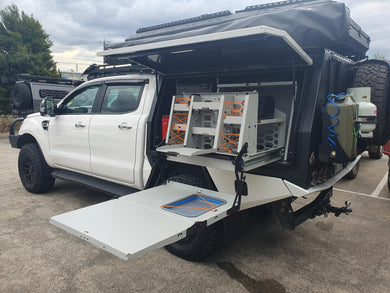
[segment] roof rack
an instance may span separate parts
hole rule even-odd
[[[215,12],[217,13],[206,14],[191,18],[181,20],[167,23],[158,25],[141,28],[137,29],[136,33],[141,33],[155,30],[159,29],[166,28],[178,25],[192,23],[209,19],[217,18],[220,17],[229,15],[233,14],[228,10],[223,10],[225,11]]]
[[[102,65],[92,64],[84,71],[83,75],[88,75],[87,79],[90,80],[101,77],[111,76],[118,75],[124,75],[134,73],[152,73],[152,70],[149,69],[141,65],[124,64],[122,65]]]
[[[236,11],[236,13],[243,12],[253,11],[258,10],[262,10],[271,8],[287,6],[297,4],[312,2],[330,2],[330,0],[289,0],[285,1],[282,1],[270,3],[262,4],[258,5],[254,5],[248,6],[243,10]]]
[[[27,80],[32,82],[51,83],[55,84],[74,85],[78,85],[82,83],[83,83],[83,81],[77,80],[68,79],[49,77],[39,76],[27,74],[18,74],[17,76],[17,80]]]

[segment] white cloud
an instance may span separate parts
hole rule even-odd
[[[370,56],[377,52],[384,53],[387,58],[390,58],[390,21],[389,17],[390,7],[390,1],[378,1],[373,0],[369,1],[353,1],[354,3],[353,7],[351,7],[351,16],[362,28],[371,38],[370,50],[369,51]],[[351,3],[352,6],[352,0]]]
[[[83,71],[90,65],[94,63],[101,63],[101,59],[96,56],[96,50],[89,50],[83,47],[77,46],[73,46],[70,48],[66,47],[66,49],[57,49],[55,45],[53,48],[53,55],[54,59],[57,63],[58,67],[61,71],[72,71],[79,72]]]

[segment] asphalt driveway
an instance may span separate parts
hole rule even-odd
[[[294,231],[284,230],[270,213],[263,209],[253,211],[247,215],[247,219],[241,232],[237,231],[236,237],[208,260],[200,263],[189,262],[173,256],[164,249],[160,249],[134,260],[124,261],[50,225],[49,220],[51,216],[107,200],[106,195],[62,181],[57,181],[52,192],[44,195],[33,195],[24,190],[18,178],[16,165],[18,150],[11,149],[6,138],[0,138],[1,173],[0,180],[0,292],[294,292],[390,292],[390,194],[383,182],[387,171],[387,158],[374,161],[363,155],[360,172],[356,181],[340,181],[335,187],[334,200],[335,205],[342,205],[347,200],[352,201],[354,212],[348,215],[321,217],[305,222]]]

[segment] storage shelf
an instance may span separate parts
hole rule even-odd
[[[174,104],[174,111],[178,111],[187,112],[189,111],[189,108],[187,104]]]
[[[201,127],[193,127],[192,130],[192,134],[203,135],[215,136],[216,134],[216,130],[215,128]]]
[[[193,102],[193,109],[196,110],[219,110],[220,106],[220,103],[218,102]]]
[[[260,125],[264,125],[269,124],[280,123],[284,122],[284,119],[282,118],[275,118],[273,119],[266,119],[262,120],[257,124]]]
[[[228,116],[223,120],[224,124],[241,124],[242,122],[242,116]]]
[[[285,147],[285,140],[286,114],[275,107],[273,119],[258,120],[258,104],[259,98],[257,92],[246,93],[240,92],[232,93],[207,93],[196,95],[191,95],[191,102],[183,104],[175,102],[183,98],[174,97],[171,108],[170,125],[169,125],[171,140],[167,140],[167,145],[156,149],[160,152],[167,153],[171,157],[183,162],[201,164],[228,169],[232,166],[230,161],[219,164],[221,158],[237,156],[238,151],[242,149],[244,144],[247,144],[247,154],[244,158],[244,170],[250,170],[283,159]]]

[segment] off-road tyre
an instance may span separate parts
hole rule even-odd
[[[20,151],[18,161],[18,169],[20,178],[23,185],[26,190],[32,193],[38,194],[47,192],[53,187],[55,180],[51,175],[51,168],[47,164],[39,147],[37,143],[30,143],[23,145]]]
[[[379,145],[371,145],[370,147],[369,145],[368,151],[370,159],[372,159],[377,160],[382,158],[383,154],[383,146]]]
[[[31,91],[28,85],[24,83],[18,83],[16,84],[15,84],[11,92],[11,102],[13,109],[23,110],[32,109],[33,106],[32,101],[32,96]]]
[[[224,235],[224,231],[223,222],[220,221],[207,227],[200,225],[196,228],[196,230],[185,238],[165,247],[169,252],[181,258],[192,261],[199,261],[207,257],[223,243]],[[206,181],[201,176],[190,174],[181,174],[169,178],[169,180],[202,188],[208,188]]]
[[[389,167],[388,174],[388,189],[390,192],[390,169]]]
[[[371,87],[371,102],[377,106],[377,122],[372,141],[371,143],[377,145],[384,145],[386,141],[386,134],[388,131],[386,127],[386,122],[390,117],[386,117],[390,113],[388,109],[390,105],[388,101],[389,87],[389,67],[381,61],[374,61],[370,62],[367,62],[360,65],[357,70],[353,80],[353,87]]]
[[[343,177],[346,179],[352,180],[356,178],[358,174],[360,166],[360,162],[359,160],[349,173],[348,173]]]

